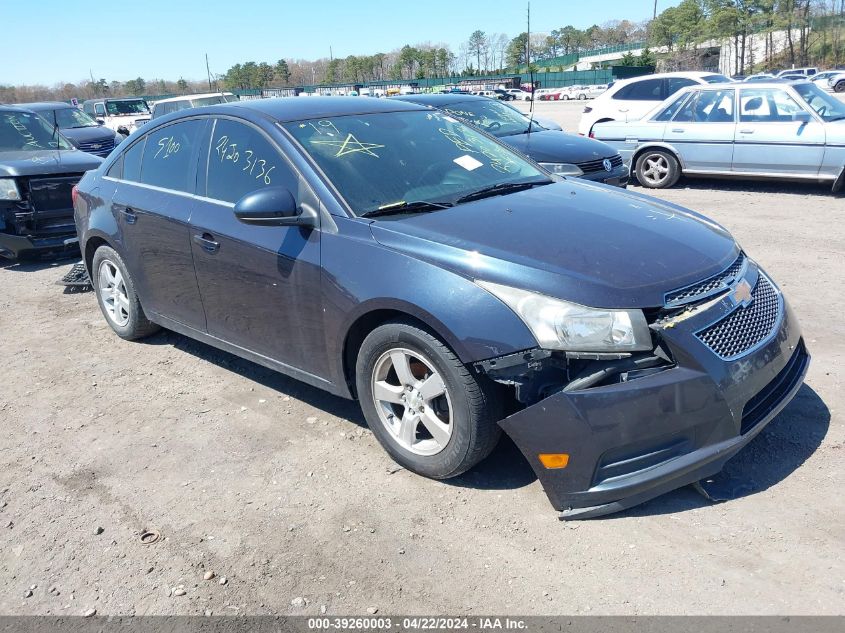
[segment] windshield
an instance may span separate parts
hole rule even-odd
[[[199,107],[220,104],[228,102],[225,97],[220,95],[191,99],[190,103],[192,107]]]
[[[731,82],[731,79],[723,75],[717,74],[703,76],[703,80],[708,83],[716,83]]]
[[[811,83],[795,84],[793,88],[822,119],[827,122],[845,120],[845,102],[833,97],[821,89],[815,84]]]
[[[528,131],[529,119],[519,111],[496,100],[475,100],[463,102],[451,103],[441,106],[441,109],[497,137],[501,137],[525,133]],[[535,123],[530,131],[541,131],[545,129]]]
[[[0,113],[0,151],[38,151],[52,149],[72,149],[71,145],[59,134],[57,130],[37,114],[18,111],[5,111]]]
[[[524,158],[446,114],[434,111],[412,111],[345,116],[287,123],[282,125],[301,145],[358,215],[397,205],[425,202],[450,204],[467,195],[497,185],[520,182],[551,183],[547,175]]]
[[[148,106],[144,100],[138,99],[136,100],[107,101],[106,104],[107,113],[112,116],[146,114],[150,113]]]
[[[69,128],[98,127],[98,123],[90,116],[77,108],[73,107],[69,108],[63,108],[41,113],[51,124],[56,123],[60,129]]]

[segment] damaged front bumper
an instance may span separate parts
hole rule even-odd
[[[707,304],[707,308],[654,326],[658,340],[671,352],[672,362],[630,378],[580,389],[562,389],[538,400],[499,422],[531,464],[550,500],[562,519],[589,518],[620,511],[719,472],[727,461],[760,432],[795,395],[802,383],[810,361],[795,316],[777,288],[777,317],[770,333],[743,353],[725,358],[713,350],[714,343],[701,333],[730,317],[739,306],[728,295]],[[538,456],[542,454],[568,454],[568,459],[561,468],[545,468]],[[753,287],[762,276],[754,265],[747,277]]]
[[[76,234],[68,232],[56,235],[43,236],[31,235],[17,235],[0,232],[0,257],[11,259],[17,259],[24,255],[35,252],[72,250],[78,247],[78,238]]]

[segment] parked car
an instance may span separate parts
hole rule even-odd
[[[80,179],[85,171],[97,168],[101,164],[101,159],[76,149],[58,130],[35,112],[16,106],[0,106],[0,257],[10,259],[39,251],[76,248],[77,241],[70,190]]]
[[[148,105],[144,99],[138,98],[102,98],[83,101],[82,108],[84,112],[107,127],[123,135],[127,136],[136,129],[150,120],[151,114]]]
[[[100,124],[80,109],[64,102],[38,102],[34,103],[18,104],[19,106],[36,112],[41,116],[52,126],[56,127],[64,137],[76,148],[99,157],[106,157],[119,142],[123,141],[124,136]]]
[[[829,80],[839,74],[842,74],[842,71],[836,70],[830,70],[817,73],[810,78],[810,81],[817,84],[820,88],[827,89]]]
[[[508,104],[473,96],[437,95],[416,95],[396,98],[405,101],[439,109],[496,137],[502,142],[526,155],[551,172],[559,175],[574,176],[622,187],[627,186],[629,175],[628,168],[624,166],[622,158],[615,149],[594,140],[544,128]]]
[[[845,104],[810,82],[696,86],[687,88],[667,101],[639,122],[624,124],[617,122],[596,124],[593,135],[619,150],[629,163],[641,184],[647,187],[662,188],[673,186],[682,173],[785,179],[808,179],[831,183],[834,193],[845,187]]]
[[[612,121],[632,121],[640,118],[667,98],[686,86],[713,83],[726,83],[732,81],[727,77],[716,73],[700,72],[674,72],[649,75],[616,82],[589,105],[585,107],[579,124],[578,133],[584,135],[589,135],[594,125],[599,122]]]
[[[151,118],[156,118],[174,112],[185,109],[238,101],[238,97],[230,92],[219,92],[190,95],[186,95],[164,99],[156,102],[152,108]]]
[[[619,510],[714,474],[760,432],[799,390],[810,360],[795,316],[777,285],[721,226],[677,205],[579,179],[555,179],[506,146],[445,113],[398,100],[315,99],[258,100],[169,115],[150,123],[78,184],[75,209],[84,256],[106,322],[122,339],[141,339],[163,326],[266,366],[343,397],[358,399],[370,430],[396,462],[426,477],[449,478],[466,471],[490,453],[503,429],[520,448],[563,518],[595,516]],[[345,465],[331,463],[340,477]]]
[[[788,75],[800,75],[805,78],[811,77],[818,73],[818,68],[814,67],[806,67],[802,68],[785,69],[780,71],[775,75],[778,77],[782,77]]]
[[[507,89],[504,91],[513,96],[515,101],[516,100],[528,101],[532,100],[532,93],[521,89],[511,88],[513,89]]]
[[[837,93],[845,92],[845,72],[843,72],[830,78],[828,81],[828,85],[829,89]]]
[[[505,101],[511,101],[517,99],[514,95],[507,91],[503,89],[498,88],[493,90],[498,96],[499,99]]]
[[[535,99],[540,100],[547,100],[549,95],[557,91],[559,88],[543,88],[537,89],[534,93]]]
[[[597,98],[608,89],[607,84],[595,84],[597,85],[575,86],[571,87],[566,93],[569,99],[582,100]]]

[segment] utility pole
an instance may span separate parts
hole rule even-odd
[[[653,15],[653,19],[656,19],[657,13],[657,0],[654,0],[654,6]]]
[[[206,64],[207,70],[207,76],[209,92],[213,91],[212,90],[212,86],[210,68],[208,59],[208,55],[206,52],[205,57]]]

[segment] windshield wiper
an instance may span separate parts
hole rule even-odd
[[[411,202],[401,201],[385,205],[369,211],[360,214],[360,217],[373,217],[415,212],[431,211],[449,208],[453,206],[451,203],[441,202],[420,201]]]
[[[536,186],[551,184],[554,181],[548,180],[541,181],[517,182],[509,182],[496,184],[465,195],[457,199],[454,204],[457,204],[499,195],[505,195],[532,188]]]
[[[833,122],[838,121],[845,120],[845,116],[838,116],[831,119],[828,119],[828,122]]]

